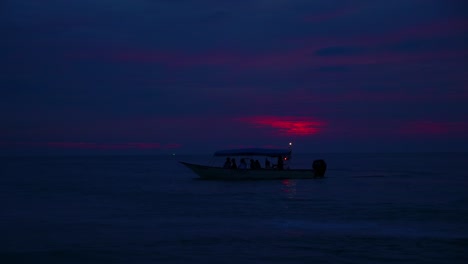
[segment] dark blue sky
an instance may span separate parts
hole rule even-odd
[[[296,0],[203,1],[185,0],[81,0],[77,1],[27,0],[5,0],[0,2],[0,57],[1,61],[0,84],[0,154],[55,153],[108,153],[211,152],[221,148],[283,146],[294,140],[297,152],[376,151],[468,151],[468,5],[460,0],[396,0],[392,1]]]

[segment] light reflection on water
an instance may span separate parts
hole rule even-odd
[[[291,199],[295,198],[297,192],[296,188],[296,184],[297,184],[296,180],[286,179],[285,179],[281,181],[282,185],[283,185],[282,192],[285,193],[287,198]]]

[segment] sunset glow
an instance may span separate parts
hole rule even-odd
[[[10,143],[0,142],[0,146],[17,147],[41,147],[63,149],[76,149],[99,150],[126,150],[137,149],[141,150],[162,149],[176,149],[182,146],[179,144],[171,144],[149,143],[104,143],[82,142],[16,142]]]
[[[252,125],[258,128],[270,128],[274,129],[273,134],[281,136],[309,136],[317,134],[322,131],[326,124],[326,122],[317,120],[309,117],[295,117],[287,116],[283,117],[269,116],[257,116],[255,117],[249,117],[239,118],[238,120]]]
[[[450,136],[464,135],[468,134],[468,122],[446,122],[424,121],[416,121],[418,122],[413,122],[405,125],[401,130],[401,134],[418,135],[424,135],[437,136],[441,135]]]
[[[267,145],[286,147],[289,140],[294,140],[294,150],[305,151],[317,148],[329,151],[417,151],[430,144],[431,149],[466,151],[468,147],[468,80],[467,75],[468,63],[468,19],[463,1],[351,1],[340,0],[256,1],[120,1],[109,10],[108,5],[85,1],[74,1],[71,7],[63,1],[26,1],[10,1],[2,7],[2,28],[8,41],[0,41],[0,56],[5,66],[0,79],[0,154],[37,152],[54,153],[92,153],[149,152],[177,148],[177,152],[207,152],[228,146],[244,146],[259,147]]]

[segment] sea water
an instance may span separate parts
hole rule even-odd
[[[325,179],[253,181],[203,181],[176,161],[206,162],[212,158],[208,156],[102,156],[76,157],[4,157],[0,159],[0,263],[283,263],[468,263],[468,153],[405,154],[324,154],[296,155],[290,165],[297,168],[310,168],[314,159],[323,158],[329,164]]]

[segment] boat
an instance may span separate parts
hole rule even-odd
[[[268,166],[252,168],[246,167],[244,168],[240,166],[236,168],[220,166],[212,166],[190,163],[181,161],[179,162],[188,168],[198,175],[200,179],[209,180],[275,180],[284,179],[315,179],[324,177],[327,165],[323,159],[315,160],[312,164],[312,169],[293,169],[288,167],[287,164],[291,158],[292,150],[290,149],[243,148],[239,149],[222,150],[214,152],[214,157],[226,157],[227,160],[232,158],[238,161],[245,158],[249,159],[253,157],[263,157],[267,160],[272,158],[277,160],[276,164],[268,168]]]

